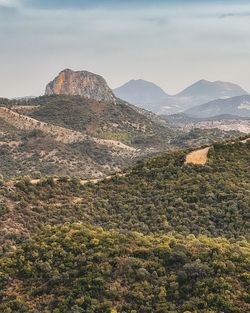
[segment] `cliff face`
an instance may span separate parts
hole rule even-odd
[[[57,95],[61,94],[68,95],[79,95],[89,99],[100,101],[111,102],[115,102],[115,97],[112,91],[107,84],[103,77],[86,71],[74,71],[67,69],[59,73],[57,77],[46,86],[45,95]]]

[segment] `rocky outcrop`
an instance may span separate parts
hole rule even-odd
[[[107,84],[103,77],[86,71],[74,71],[67,69],[59,73],[57,77],[47,85],[45,93],[47,95],[57,95],[61,94],[66,95],[79,95],[89,99],[97,100],[98,101],[113,102],[117,101],[112,91]]]

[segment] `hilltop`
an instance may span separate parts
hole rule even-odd
[[[64,70],[51,82],[46,87],[46,95],[36,98],[27,98],[10,100],[1,98],[0,103],[1,139],[0,143],[2,160],[0,174],[7,177],[31,174],[40,170],[43,174],[62,175],[77,175],[85,178],[102,176],[121,169],[130,164],[136,159],[167,149],[172,148],[170,141],[179,132],[169,128],[168,125],[144,110],[140,110],[125,102],[116,98],[104,79],[100,76],[86,71],[80,71]]]
[[[179,93],[175,96],[182,97],[203,97],[207,99],[212,99],[225,98],[225,97],[229,98],[231,97],[244,95],[248,94],[247,92],[238,85],[230,82],[216,81],[212,82],[204,79],[197,82],[196,82]]]
[[[123,85],[113,90],[114,94],[119,98],[148,110],[153,111],[152,104],[162,100],[168,97],[164,90],[155,84],[141,79],[136,80],[131,80]]]

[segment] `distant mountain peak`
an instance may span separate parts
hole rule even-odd
[[[231,97],[244,95],[248,93],[238,85],[230,82],[226,82],[218,80],[216,81],[210,81],[203,79],[201,79],[185,89],[176,95],[176,96],[181,97],[206,97],[207,99],[212,100],[219,98],[229,98]]]
[[[105,80],[102,76],[86,71],[74,71],[70,69],[65,69],[59,73],[57,77],[46,86],[45,95],[58,95],[62,94],[67,95],[79,95],[89,99],[100,101],[111,102],[116,102],[115,97],[112,91],[109,87]]]
[[[113,90],[116,96],[126,101],[136,105],[147,103],[149,104],[158,100],[162,100],[168,96],[162,88],[155,84],[151,82],[141,79],[132,79],[120,87]]]

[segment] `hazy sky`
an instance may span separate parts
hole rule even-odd
[[[103,75],[113,89],[131,79],[141,78],[155,82],[172,94],[200,79],[233,81],[250,92],[250,1],[230,0],[223,1],[153,0],[129,0],[125,1],[113,0],[82,0],[42,0],[38,1],[20,0],[0,0],[0,97],[15,97],[43,94],[46,84],[64,68],[70,68],[74,70],[87,70]]]

